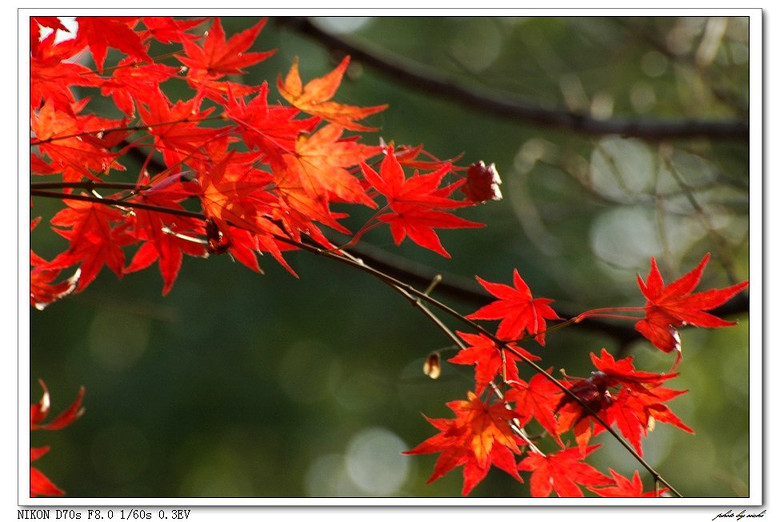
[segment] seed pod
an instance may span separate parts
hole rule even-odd
[[[423,365],[423,371],[426,375],[432,379],[436,379],[440,376],[441,372],[441,365],[440,356],[438,352],[431,352],[427,357]]]
[[[502,195],[499,187],[501,180],[494,163],[487,166],[482,160],[469,166],[467,173],[466,183],[461,188],[461,190],[469,201],[476,203],[484,202],[490,200],[497,201],[502,199]]]

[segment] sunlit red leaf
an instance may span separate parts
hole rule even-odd
[[[77,39],[86,40],[99,72],[102,72],[108,48],[115,48],[128,55],[151,63],[152,59],[148,55],[139,35],[133,29],[138,21],[138,17],[112,17],[90,16],[76,18],[78,25]]]
[[[331,199],[340,201],[363,204],[375,209],[376,205],[366,193],[358,178],[347,169],[356,166],[368,158],[380,152],[380,148],[364,145],[349,139],[341,139],[343,128],[336,125],[327,125],[309,137],[301,135],[296,141],[294,153],[282,154],[283,165],[279,165],[276,174],[277,181],[281,186],[292,182],[301,186],[309,197],[313,199],[324,197],[326,206]]]
[[[55,231],[70,242],[68,249],[54,258],[49,264],[42,265],[41,269],[62,269],[79,263],[81,272],[75,292],[82,292],[93,280],[105,265],[121,278],[123,271],[125,257],[122,248],[134,241],[122,225],[124,221],[122,212],[107,205],[84,201],[65,200],[66,207],[58,212],[51,221]]]
[[[519,471],[531,471],[530,489],[532,497],[548,497],[553,490],[558,497],[584,497],[580,486],[603,486],[612,484],[612,480],[582,460],[599,447],[599,445],[588,447],[586,452],[581,452],[579,448],[565,449],[555,453],[545,455],[535,452],[530,452],[518,465]]]
[[[595,367],[605,374],[608,382],[606,386],[611,387],[621,384],[637,389],[644,389],[642,385],[650,385],[654,386],[679,375],[676,373],[662,374],[636,370],[634,366],[632,357],[616,360],[606,349],[602,349],[600,357],[593,353],[589,355]]]
[[[697,267],[670,284],[665,286],[655,259],[651,258],[651,268],[646,281],[637,275],[639,288],[647,300],[645,307],[645,318],[637,322],[636,329],[657,347],[667,353],[680,348],[675,328],[687,325],[709,328],[714,328],[734,325],[737,323],[721,319],[707,312],[725,303],[748,286],[748,280],[722,289],[713,289],[697,293],[691,293],[699,283],[704,269],[710,258],[710,254],[706,254]]]
[[[51,160],[50,170],[54,172],[62,172],[64,181],[80,181],[84,178],[99,180],[99,175],[106,174],[111,170],[124,170],[123,166],[116,161],[119,155],[111,151],[107,143],[100,137],[104,129],[122,128],[127,122],[123,120],[110,120],[91,115],[80,116],[76,114],[79,110],[65,111],[57,109],[53,101],[49,99],[37,112],[33,111],[31,115],[31,129],[35,136],[34,144],[41,156],[46,156]],[[114,139],[121,139],[126,133],[113,131]]]
[[[182,40],[185,56],[177,55],[178,59],[190,68],[189,75],[193,80],[210,79],[216,79],[228,74],[242,74],[245,68],[260,62],[273,55],[275,51],[259,52],[246,52],[253,44],[266,23],[267,19],[263,19],[251,28],[233,35],[227,41],[219,18],[215,18],[211,27],[207,33],[202,47],[187,39]]]
[[[194,98],[187,101],[170,102],[167,96],[159,89],[149,89],[148,95],[144,97],[143,101],[138,100],[137,109],[143,124],[148,126],[148,131],[154,138],[155,148],[161,152],[166,166],[171,167],[178,166],[197,152],[205,145],[221,134],[220,130],[201,126],[202,121],[212,112],[213,108],[199,111],[200,101]]]
[[[204,23],[205,19],[179,20],[170,17],[154,16],[152,17],[143,17],[142,22],[147,27],[146,31],[142,31],[139,36],[143,40],[149,38],[153,38],[163,43],[168,44],[174,42],[182,42],[196,39],[196,36],[185,32]]]
[[[456,415],[456,419],[426,419],[441,431],[404,454],[441,453],[434,467],[434,472],[428,480],[429,484],[460,465],[464,466],[464,483],[462,493],[465,496],[483,479],[493,464],[521,480],[514,465],[514,454],[520,454],[519,439],[511,432],[510,423],[517,416],[501,402],[490,405],[481,401],[474,393],[469,392],[467,401],[452,401],[447,405]]]
[[[510,351],[501,348],[489,338],[481,334],[473,334],[457,331],[457,335],[469,345],[448,361],[458,364],[475,364],[476,393],[480,395],[485,388],[496,376],[500,376],[504,381],[519,381],[516,361],[521,359]],[[540,358],[513,344],[512,348],[523,354],[530,360],[539,360]]]
[[[548,378],[540,374],[536,374],[527,382],[520,380],[510,383],[512,387],[505,393],[506,401],[515,403],[514,409],[518,415],[522,425],[527,422],[534,417],[544,429],[553,436],[560,446],[564,446],[558,434],[557,425],[554,413],[563,392]]]
[[[561,319],[549,305],[553,299],[541,298],[533,298],[528,286],[515,268],[513,275],[514,288],[504,284],[489,282],[477,276],[477,281],[491,294],[499,299],[466,316],[470,319],[500,320],[497,336],[502,339],[510,340],[522,338],[525,332],[533,336],[541,346],[545,344],[546,319]]]
[[[177,75],[179,69],[159,63],[146,64],[133,57],[128,57],[119,62],[110,78],[101,83],[101,95],[106,96],[112,96],[115,104],[126,115],[133,116],[135,112],[135,100],[147,100],[149,93],[156,92],[160,84]]]
[[[365,163],[361,163],[363,174],[370,185],[387,198],[388,204],[390,210],[377,216],[379,220],[389,224],[394,241],[398,245],[408,236],[412,241],[445,257],[451,256],[443,247],[435,229],[475,228],[485,226],[451,214],[447,210],[470,205],[470,203],[451,199],[450,195],[460,183],[440,187],[443,178],[452,169],[449,163],[434,172],[422,175],[416,174],[407,178],[392,149],[388,148],[387,153],[378,172]]]
[[[344,74],[349,64],[350,58],[346,56],[336,69],[322,77],[311,80],[304,86],[300,77],[297,57],[294,61],[284,81],[280,77],[277,82],[277,87],[281,95],[291,104],[302,111],[314,116],[318,116],[329,122],[339,125],[349,130],[360,131],[369,131],[376,130],[355,122],[385,109],[387,105],[368,107],[360,107],[342,104],[331,101],[341,83]]]
[[[238,130],[247,146],[251,148],[256,148],[267,156],[272,163],[282,163],[281,156],[285,153],[295,153],[298,137],[302,134],[310,134],[320,120],[319,118],[294,119],[299,113],[298,109],[276,105],[269,105],[267,101],[268,87],[264,81],[255,97],[247,103],[235,93],[231,92],[225,103],[225,114],[238,124]]]
[[[178,216],[162,211],[156,211],[138,208],[134,210],[133,217],[130,221],[131,227],[128,231],[141,244],[124,272],[131,273],[148,267],[156,261],[164,282],[162,294],[167,295],[178,275],[184,254],[196,257],[206,257],[205,245],[197,239],[203,235],[203,221],[188,217]],[[179,203],[186,195],[193,195],[191,191],[182,188],[181,177],[175,177],[173,182],[159,184],[133,198],[133,202],[158,207],[162,209],[184,210]]]
[[[614,481],[614,486],[610,486],[597,488],[587,488],[592,492],[602,497],[626,497],[633,498],[661,496],[668,491],[668,488],[662,488],[657,491],[643,492],[643,485],[638,471],[635,471],[631,480],[610,469],[610,473]]]

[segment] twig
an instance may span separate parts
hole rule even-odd
[[[579,397],[553,376],[508,343],[500,339],[480,325],[461,314],[449,306],[412,286],[366,264],[360,259],[348,254],[324,249],[314,245],[282,236],[274,235],[276,240],[315,254],[329,258],[369,274],[395,290],[420,310],[439,328],[452,337],[452,333],[430,309],[423,305],[423,302],[434,307],[492,340],[501,349],[511,352],[536,372],[542,374],[564,393],[577,403],[623,446],[652,476],[656,481],[660,481],[679,497],[683,496],[639,455],[637,451],[591,408]],[[102,204],[141,208],[202,219],[206,219],[202,213],[125,201],[119,201],[91,196],[49,192],[41,190],[31,190],[31,195],[82,200]]]
[[[367,261],[378,270],[397,278],[405,280],[412,284],[421,285],[428,284],[438,274],[430,268],[404,259],[367,244],[351,247],[348,251],[357,257]],[[491,296],[470,286],[470,280],[454,275],[446,275],[436,288],[439,293],[482,307],[492,301]],[[619,353],[623,353],[631,344],[641,339],[641,335],[632,327],[601,320],[596,317],[580,323],[580,328],[600,333],[611,337],[617,346]],[[743,293],[736,296],[730,301],[711,312],[722,317],[743,315],[749,311],[749,299]],[[58,192],[51,192],[38,188],[44,186],[49,189],[66,188],[71,184],[46,183],[42,185],[32,183],[31,196],[61,199],[65,196]],[[122,204],[122,206],[162,212],[161,207],[128,201],[117,201],[109,199],[104,199],[95,202],[110,205]],[[180,209],[167,209],[163,211],[171,214],[199,219],[203,217],[201,213]],[[580,313],[557,305],[556,312],[563,317],[575,317]],[[67,198],[88,201],[95,201],[93,197],[70,193]],[[109,187],[106,183],[96,183],[95,186]],[[79,186],[85,185],[80,182]]]

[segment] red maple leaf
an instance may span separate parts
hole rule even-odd
[[[119,62],[110,78],[101,83],[101,95],[106,96],[112,96],[115,104],[122,112],[129,116],[133,116],[135,112],[135,99],[144,99],[150,91],[156,91],[160,84],[170,78],[176,76],[178,72],[177,68],[158,63],[144,64],[132,57],[127,57]]]
[[[635,390],[644,390],[646,385],[654,386],[678,376],[678,373],[672,373],[662,374],[636,370],[633,364],[633,357],[627,357],[623,359],[617,360],[605,349],[602,349],[600,357],[593,353],[589,354],[594,366],[604,373],[607,379],[607,387],[612,387],[620,384],[631,388]]]
[[[69,32],[66,26],[62,24],[58,17],[42,16],[32,16],[30,19],[30,47],[31,55],[35,56],[41,41],[41,28],[44,27],[51,29],[55,35],[58,30]]]
[[[614,485],[605,487],[595,488],[587,487],[590,491],[602,497],[628,497],[633,498],[661,496],[670,490],[666,487],[656,491],[643,492],[643,486],[638,470],[635,471],[631,480],[610,469],[610,473],[614,481]]]
[[[137,109],[143,124],[148,126],[148,133],[154,137],[154,147],[162,153],[165,164],[169,167],[178,166],[197,152],[202,147],[218,136],[223,132],[219,129],[200,127],[199,123],[213,111],[213,107],[199,112],[200,100],[195,98],[185,101],[179,101],[172,105],[167,96],[158,88],[151,88],[145,91],[142,98],[136,98]]]
[[[687,392],[660,387],[656,387],[644,393],[636,392],[626,388],[622,388],[605,412],[606,418],[609,425],[615,424],[621,432],[635,448],[641,457],[642,453],[641,436],[646,436],[647,432],[653,429],[656,421],[669,423],[689,433],[695,432],[682,421],[663,403]],[[597,426],[596,433],[601,431]]]
[[[673,424],[686,431],[693,431],[675,416],[664,403],[686,392],[660,387],[661,383],[677,376],[677,373],[661,374],[634,370],[631,356],[617,361],[603,348],[600,358],[591,352],[591,358],[597,368],[588,379],[575,379],[566,383],[570,390],[608,425],[615,424],[641,455],[641,438],[656,420]],[[561,399],[556,408],[558,415],[558,432],[562,434],[573,427],[576,439],[581,450],[587,445],[591,437],[603,431],[604,427],[589,417],[590,413],[578,402],[567,395]]]
[[[301,134],[296,141],[294,153],[282,154],[283,164],[276,166],[275,178],[280,186],[301,186],[309,198],[318,201],[326,207],[332,199],[345,202],[358,203],[374,208],[376,204],[366,193],[358,178],[348,170],[380,152],[380,148],[361,144],[352,139],[342,139],[343,127],[331,124],[325,126],[309,137]]]
[[[205,161],[197,165],[199,189],[198,195],[205,215],[214,227],[213,231],[207,230],[213,253],[229,252],[240,262],[255,271],[261,272],[256,259],[256,252],[267,251],[291,273],[295,274],[283,258],[275,236],[285,236],[283,230],[269,218],[278,204],[276,197],[268,190],[273,181],[271,174],[253,166],[258,153],[239,153],[227,150],[227,140],[218,140],[207,147],[207,154],[215,163]]]
[[[293,118],[301,112],[294,108],[277,105],[269,105],[267,101],[268,87],[265,81],[260,87],[257,95],[249,103],[231,93],[225,104],[225,115],[238,124],[238,130],[247,146],[252,148],[256,148],[268,157],[270,162],[282,162],[281,157],[282,153],[295,153],[298,138],[302,133],[310,134],[321,119],[314,117],[302,120]]]
[[[100,78],[86,66],[74,62],[73,58],[85,47],[72,38],[57,43],[57,29],[42,40],[39,40],[39,22],[41,18],[57,20],[53,17],[32,17],[31,22],[30,84],[30,109],[37,109],[46,101],[50,100],[58,110],[71,111],[71,105],[77,100],[70,88],[78,86],[94,86],[100,83]],[[46,24],[55,29],[53,21]]]
[[[560,497],[584,497],[579,486],[602,486],[612,484],[612,480],[582,460],[600,446],[589,446],[585,452],[581,452],[579,448],[568,448],[552,454],[543,455],[537,452],[529,452],[526,458],[518,464],[518,469],[522,471],[531,471],[530,489],[532,497],[548,497],[553,490]]]
[[[519,439],[511,432],[510,423],[517,416],[501,402],[490,405],[481,401],[474,393],[468,392],[468,400],[451,402],[446,405],[457,415],[455,419],[426,419],[441,432],[436,434],[404,454],[420,454],[441,452],[428,483],[432,482],[462,464],[464,479],[462,495],[467,495],[485,476],[493,464],[521,481],[515,465],[514,454],[520,454]]]
[[[122,248],[134,240],[127,232],[124,222],[122,211],[107,205],[85,201],[65,200],[67,207],[61,210],[52,218],[51,223],[58,228],[54,230],[70,242],[68,249],[57,256],[49,263],[42,265],[42,269],[60,269],[79,263],[81,272],[75,292],[81,292],[93,281],[104,265],[110,268],[118,277],[122,276],[125,257]]]
[[[201,81],[218,79],[228,74],[244,74],[244,68],[261,62],[274,54],[275,50],[264,52],[246,52],[253,44],[267,21],[265,18],[252,27],[236,34],[226,41],[225,34],[219,18],[216,18],[206,36],[202,47],[187,38],[183,39],[182,43],[185,54],[176,56],[181,62],[189,67],[187,79],[196,84]]]
[[[444,248],[434,228],[471,228],[485,226],[450,214],[446,210],[467,206],[472,203],[450,199],[450,195],[462,182],[440,187],[443,178],[451,169],[451,164],[447,163],[442,167],[433,172],[421,175],[417,173],[408,179],[390,146],[378,173],[367,164],[361,163],[363,174],[370,185],[387,198],[390,211],[379,215],[377,219],[389,224],[396,245],[400,244],[406,236],[419,245],[429,249],[449,259],[450,255]]]
[[[110,143],[98,137],[103,129],[121,128],[127,122],[123,120],[110,120],[91,115],[79,116],[80,106],[75,107],[68,111],[58,110],[50,98],[37,112],[31,112],[31,129],[35,136],[33,143],[37,148],[40,156],[46,156],[52,161],[49,165],[52,172],[62,172],[64,181],[81,181],[84,177],[99,181],[98,174],[106,174],[111,170],[125,170],[117,160],[119,154],[109,151]],[[127,132],[110,133],[112,140],[121,139]]]
[[[322,77],[313,79],[304,86],[300,77],[297,57],[294,61],[284,81],[279,77],[277,83],[277,87],[280,93],[290,104],[304,112],[314,116],[318,116],[329,122],[337,124],[349,130],[360,131],[370,131],[377,130],[359,124],[354,120],[360,120],[370,115],[386,109],[388,105],[383,105],[363,108],[330,101],[339,87],[350,60],[349,55],[342,60],[338,67]]]
[[[505,397],[507,401],[515,403],[514,410],[519,416],[520,423],[524,425],[532,418],[536,419],[539,424],[552,435],[561,446],[564,446],[558,434],[554,412],[563,392],[548,378],[541,374],[537,373],[527,382],[520,379],[514,382],[510,382],[511,389],[506,392]]]
[[[168,44],[174,42],[182,42],[197,39],[197,36],[187,33],[188,30],[202,24],[206,19],[181,20],[177,20],[171,17],[154,16],[152,17],[143,17],[142,20],[147,29],[139,34],[142,40],[153,38],[163,43]]]
[[[657,347],[665,352],[677,351],[681,353],[680,341],[675,328],[686,325],[712,328],[736,325],[736,322],[726,321],[706,312],[725,303],[748,285],[748,280],[722,289],[713,289],[697,293],[691,293],[699,283],[703,271],[710,257],[708,252],[696,268],[665,287],[664,282],[657,265],[655,258],[651,258],[651,268],[646,283],[638,274],[637,279],[640,290],[647,299],[645,307],[645,318],[636,323],[636,329]]]
[[[138,17],[107,17],[94,16],[90,17],[77,17],[78,28],[77,39],[86,43],[89,47],[98,70],[102,73],[108,47],[115,48],[128,55],[151,63],[152,59],[148,55],[139,35],[133,28],[138,21]]]
[[[185,188],[185,185],[195,185],[191,182],[183,182],[181,174],[157,179],[150,183],[151,187],[131,200],[135,203],[141,203],[146,205],[160,207],[161,211],[138,208],[134,210],[129,231],[141,244],[129,265],[124,269],[124,273],[130,273],[146,268],[157,260],[164,284],[162,294],[166,295],[171,289],[180,269],[184,253],[196,257],[203,257],[207,256],[205,245],[196,239],[204,233],[202,221],[188,217],[173,215],[164,209],[183,210],[179,202],[193,194],[194,190]]]
[[[533,298],[528,286],[515,268],[513,275],[514,288],[504,284],[488,282],[477,276],[478,282],[491,294],[499,299],[481,308],[466,317],[470,319],[500,320],[496,336],[508,340],[523,338],[524,332],[534,336],[538,343],[544,346],[545,342],[546,319],[561,319],[549,305],[554,300],[546,298]]]
[[[449,359],[449,362],[459,364],[475,364],[476,393],[481,394],[485,388],[499,373],[504,381],[518,381],[519,379],[516,362],[521,359],[511,351],[500,348],[496,343],[486,336],[481,334],[473,334],[457,331],[457,335],[463,339],[469,345],[455,356]],[[540,358],[513,344],[512,348],[521,353],[530,360],[539,360]]]

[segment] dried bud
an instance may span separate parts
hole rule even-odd
[[[440,376],[441,372],[441,367],[440,356],[438,352],[431,352],[427,357],[423,365],[423,371],[426,375],[432,379],[436,379]]]
[[[501,180],[494,163],[487,166],[482,160],[469,166],[467,173],[467,178],[466,182],[461,188],[467,199],[475,203],[484,202],[490,200],[497,201],[502,199],[502,195],[499,187]]]
[[[608,389],[609,383],[609,378],[604,372],[598,371],[594,371],[588,379],[576,379],[574,384],[568,389],[595,412],[605,409],[612,404],[613,398]],[[572,403],[575,401],[568,395],[562,397],[555,411],[560,409],[568,403]]]
[[[224,254],[230,248],[230,240],[223,235],[222,231],[220,231],[218,226],[212,219],[208,219],[206,223],[207,247],[207,251],[211,254],[219,255],[220,254]]]

